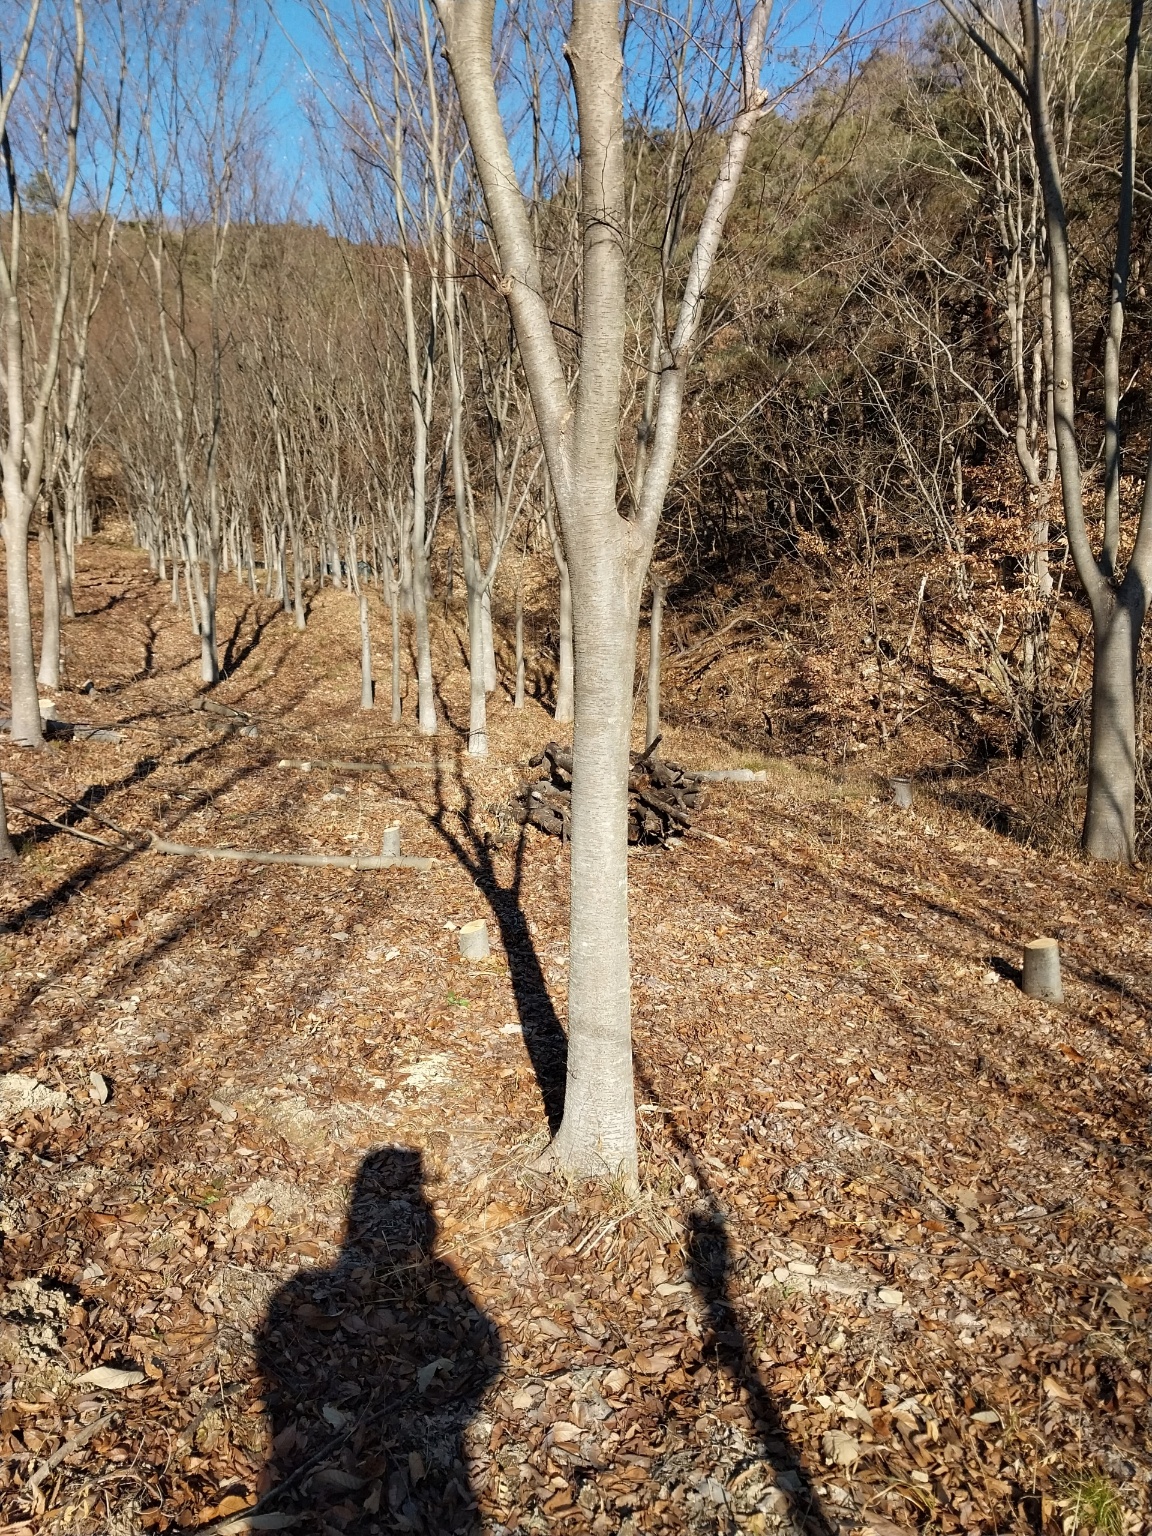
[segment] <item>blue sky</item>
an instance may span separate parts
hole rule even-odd
[[[285,188],[294,189],[297,218],[329,223],[328,198],[305,103],[316,101],[317,94],[308,70],[313,67],[322,77],[325,72],[325,46],[305,6],[297,0],[273,0],[275,20],[271,41],[269,78],[276,82],[268,102],[273,132],[271,160]],[[796,4],[785,14],[778,0],[777,13],[784,18],[780,50],[806,51],[821,39],[829,39],[847,25],[872,26],[895,8],[886,0],[829,0],[817,9],[807,3]],[[777,82],[788,74],[789,65],[783,56],[777,60],[771,72]],[[332,9],[338,12],[342,0],[333,0]]]

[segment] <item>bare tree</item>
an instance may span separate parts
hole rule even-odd
[[[1051,107],[1040,0],[1019,0],[1019,33],[1011,32],[973,0],[964,13],[945,0],[948,10],[1015,91],[1025,107],[1040,178],[1050,253],[1054,419],[1064,513],[1072,559],[1091,608],[1094,643],[1093,684],[1088,793],[1082,845],[1092,857],[1128,864],[1135,857],[1136,731],[1136,666],[1152,571],[1152,458],[1146,467],[1135,537],[1126,570],[1119,569],[1122,519],[1119,363],[1128,293],[1139,103],[1139,65],[1143,0],[1131,0],[1124,56],[1123,133],[1105,361],[1104,440],[1105,517],[1099,554],[1094,550],[1085,518],[1084,485],[1075,414],[1075,327],[1072,298],[1071,253],[1059,147]]]
[[[687,370],[717,252],[764,96],[760,86],[771,6],[764,0],[732,15],[738,65],[737,108],[695,242],[675,326],[660,347],[660,387],[642,493],[625,516],[618,510],[618,450],[626,325],[624,62],[619,11],[601,0],[575,0],[566,45],[578,113],[581,258],[579,373],[573,402],[556,343],[528,207],[518,181],[494,83],[491,58],[494,0],[436,0],[451,65],[499,256],[502,287],[511,312],[555,495],[572,583],[575,663],[574,772],[572,807],[568,1074],[563,1122],[544,1163],[589,1174],[636,1171],[636,1141],[631,1039],[627,879],[627,805],[633,686],[641,593],[676,452]]]
[[[3,305],[5,422],[0,447],[4,505],[3,533],[7,558],[7,588],[13,740],[32,746],[41,745],[42,737],[33,643],[28,564],[28,535],[33,511],[41,492],[46,459],[48,414],[56,382],[72,274],[72,239],[70,207],[77,176],[77,144],[84,70],[85,22],[83,0],[73,0],[70,32],[62,15],[55,16],[48,53],[58,49],[70,65],[70,83],[63,107],[64,169],[62,185],[54,190],[52,273],[43,351],[37,367],[28,349],[23,301],[26,279],[23,258],[25,218],[18,182],[11,118],[16,95],[24,81],[42,9],[41,0],[30,0],[24,30],[0,98],[0,151],[9,203],[7,248],[0,239],[0,301]],[[50,116],[55,108],[54,93],[49,91],[45,110]]]

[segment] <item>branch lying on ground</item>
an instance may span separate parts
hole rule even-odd
[[[243,850],[223,847],[204,847],[168,842],[152,833],[150,845],[150,852],[210,860],[225,860],[263,864],[282,864],[315,867],[335,867],[366,870],[400,867],[426,871],[436,861],[431,857],[409,856],[300,854]]]
[[[23,805],[15,804],[11,808],[33,819],[68,835],[89,843],[123,853],[141,852],[143,845],[127,846],[113,842],[85,832],[43,815]]]
[[[144,835],[134,829],[126,828],[112,821],[98,812],[93,808],[58,791],[35,784],[14,773],[5,775],[32,792],[60,801],[123,837],[131,839],[140,837]]]
[[[314,768],[324,768],[345,772],[391,772],[403,770],[430,768],[438,766],[436,760],[420,760],[409,762],[364,762],[314,758],[312,759],[280,759],[275,766],[279,768],[294,768],[306,772]]]

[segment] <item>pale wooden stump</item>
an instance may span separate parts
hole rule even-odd
[[[1022,989],[1027,996],[1038,999],[1058,1003],[1063,1001],[1058,940],[1050,937],[1040,937],[1024,945],[1023,953]]]

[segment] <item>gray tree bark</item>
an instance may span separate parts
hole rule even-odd
[[[645,748],[649,748],[661,732],[661,657],[663,608],[668,584],[654,577],[651,582],[651,609],[649,631],[649,651],[647,684]]]
[[[359,596],[359,618],[361,638],[361,697],[360,706],[362,711],[370,711],[373,707],[373,690],[371,645],[367,594],[361,589]]]
[[[556,515],[549,482],[546,478],[544,496],[545,522],[557,567],[559,582],[557,679],[554,718],[558,724],[567,724],[573,719],[574,665],[572,630],[572,599],[570,574]]]
[[[18,852],[11,838],[8,827],[2,777],[0,774],[0,861],[12,861],[18,859]]]
[[[1116,567],[1120,534],[1118,400],[1119,354],[1127,295],[1139,108],[1139,64],[1143,0],[1130,0],[1125,56],[1125,88],[1115,254],[1111,279],[1105,375],[1105,530],[1100,556],[1095,555],[1086,525],[1081,467],[1075,420],[1074,327],[1071,298],[1071,256],[1059,158],[1049,101],[1039,0],[1019,0],[1020,39],[991,24],[984,6],[969,0],[971,15],[963,14],[951,0],[944,0],[945,7],[1016,91],[1026,109],[1041,183],[1050,253],[1053,418],[1069,547],[1092,612],[1094,645],[1093,696],[1088,793],[1082,842],[1091,857],[1128,864],[1135,856],[1136,731],[1135,661],[1152,578],[1152,456],[1145,473],[1144,491],[1132,553],[1122,577]]]
[[[1135,856],[1136,777],[1137,755],[1136,666],[1146,605],[1141,591],[1129,588],[1116,595],[1105,614],[1093,617],[1094,652],[1092,690],[1092,725],[1089,755],[1089,779],[1083,839],[1085,848],[1094,858],[1128,864]]]
[[[37,680],[40,685],[52,689],[59,688],[61,672],[61,609],[57,573],[57,559],[52,523],[46,519],[40,528],[38,536],[42,583],[42,615],[41,654]]]
[[[574,85],[578,117],[582,288],[578,381],[573,400],[555,342],[533,232],[500,115],[491,62],[494,0],[435,0],[498,252],[502,288],[509,306],[555,495],[572,586],[575,692],[571,818],[569,1041],[564,1119],[541,1164],[583,1174],[620,1173],[635,1178],[637,1155],[631,1040],[627,865],[628,770],[640,596],[675,456],[686,368],[716,252],[763,99],[759,86],[769,7],[758,0],[743,23],[742,99],[702,221],[673,337],[662,358],[662,385],[643,497],[630,518],[617,511],[617,459],[625,330],[625,183],[622,40],[619,8],[602,0],[574,0],[566,51]]]

